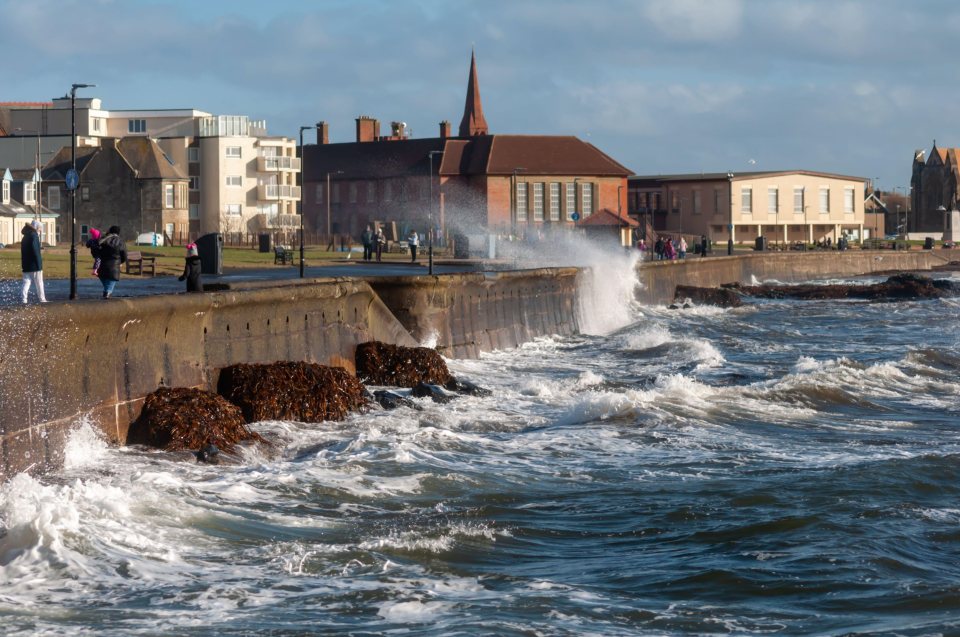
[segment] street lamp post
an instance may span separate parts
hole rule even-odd
[[[443,155],[444,151],[438,150],[432,150],[428,152],[429,168],[430,200],[428,210],[428,274],[433,276],[433,184],[433,172],[432,168],[434,155]]]
[[[734,176],[733,172],[728,172],[727,174],[729,189],[729,211],[728,234],[728,242],[727,251],[728,255],[733,255],[733,194],[732,183]]]
[[[75,180],[70,189],[71,197],[71,231],[70,260],[70,284],[69,299],[74,301],[77,297],[77,263],[76,234],[76,188],[78,184],[76,168],[76,134],[75,101],[77,89],[82,88],[95,87],[95,84],[73,83],[70,91],[71,105],[71,174]]]
[[[303,178],[305,162],[303,148],[303,132],[314,127],[310,126],[299,126],[299,153],[301,161],[300,171],[301,179],[300,178],[301,185],[299,194],[300,234],[300,265],[299,274],[300,278],[304,278],[305,274],[304,235],[304,214],[303,193],[305,182]]]

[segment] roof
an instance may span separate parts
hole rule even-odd
[[[42,170],[42,178],[46,181],[60,181],[64,180],[67,172],[71,167],[71,147],[65,147],[60,149],[54,157],[49,160]],[[96,154],[102,150],[100,147],[83,146],[76,148],[76,164],[78,172],[82,175],[86,167]]]
[[[527,176],[548,175],[566,176],[578,175],[627,177],[632,172],[592,145],[571,136],[487,135],[468,138],[435,138],[311,145],[304,147],[304,180],[316,182],[326,178],[326,173],[339,174],[337,178],[385,178],[427,174],[429,167],[428,152],[443,151],[443,160],[435,159],[434,170],[445,176],[513,175],[515,171]]]
[[[188,179],[183,169],[172,161],[153,139],[145,137],[127,137],[120,139],[117,143],[117,149],[137,173],[137,177],[143,179]]]
[[[815,171],[805,170],[781,170],[779,171],[756,171],[732,173],[703,173],[681,174],[651,175],[645,176],[633,175],[628,180],[632,182],[639,182],[644,181],[655,182],[714,181],[731,179],[737,181],[754,178],[797,174],[811,176],[867,182],[867,178]]]
[[[479,89],[479,84],[477,76],[475,56],[472,52],[464,112],[459,128],[459,136],[464,137],[483,135],[487,135],[489,131],[483,112]]]
[[[604,208],[584,218],[577,223],[578,227],[591,227],[612,226],[629,227],[634,228],[640,226],[639,222],[633,219],[627,214],[618,215],[616,211]]]

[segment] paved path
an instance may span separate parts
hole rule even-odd
[[[426,275],[428,270],[426,264],[413,264],[401,262],[366,263],[345,261],[305,267],[306,278],[329,277],[407,276]],[[160,294],[180,293],[185,291],[185,284],[172,275],[163,275],[152,277],[128,276],[123,274],[114,293],[114,297],[129,297]],[[238,269],[220,276],[206,274],[201,277],[204,283],[233,283],[245,281],[291,281],[299,278],[299,266],[274,266],[262,268]],[[90,276],[88,269],[80,273],[77,283],[78,299],[101,299],[102,287],[98,279]],[[21,280],[0,280],[0,306],[21,304]],[[69,300],[69,279],[53,279],[44,281],[47,300],[52,302]],[[434,264],[434,274],[442,274],[468,272],[482,269],[482,263],[475,261],[467,261],[459,263]],[[35,292],[30,290],[30,303],[36,303]]]

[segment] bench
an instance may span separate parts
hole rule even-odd
[[[293,251],[289,248],[280,246],[274,248],[275,256],[274,264],[278,264],[285,265],[294,263]]]
[[[126,268],[126,274],[133,274],[144,275],[147,268],[149,268],[149,274],[155,277],[155,262],[156,258],[152,256],[144,256],[140,251],[135,251],[127,253]],[[136,269],[136,272],[132,272],[131,269]]]

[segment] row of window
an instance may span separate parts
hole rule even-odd
[[[564,208],[564,218],[570,219],[574,212],[578,212],[584,217],[589,216],[593,211],[593,183],[580,183],[580,205],[578,210],[576,182],[565,182],[565,196],[561,201],[561,182],[549,182],[549,197],[545,199],[545,191],[548,184],[541,182],[518,182],[516,186],[515,199],[517,221],[527,221],[532,212],[532,221],[544,221],[546,212],[549,221],[561,221],[561,204]]]
[[[224,149],[224,156],[227,158],[242,158],[243,154],[243,150],[241,146],[226,146]],[[200,147],[192,146],[188,148],[188,162],[197,164],[200,160]],[[266,157],[278,157],[278,148],[271,146],[260,148],[259,156]]]
[[[798,186],[793,188],[793,209],[795,213],[803,214],[807,207],[806,198],[806,188]],[[753,190],[751,186],[741,186],[741,213],[753,213]],[[767,190],[768,200],[768,212],[775,213],[779,212],[779,188],[770,186]],[[830,187],[819,187],[819,212],[824,213],[830,213]],[[844,187],[844,212],[851,214],[855,212],[855,189],[851,187]]]
[[[352,182],[344,184],[331,183],[331,204],[341,204],[341,189],[346,186],[347,194],[347,201],[352,204],[358,203],[361,198],[365,198],[366,203],[375,203],[377,199],[377,184],[373,180],[365,183]],[[383,181],[383,201],[394,201],[395,198],[401,202],[427,199],[429,192],[426,188],[417,188],[405,182],[398,182],[397,187],[390,181]],[[315,203],[324,205],[326,185],[318,182],[315,189]]]

